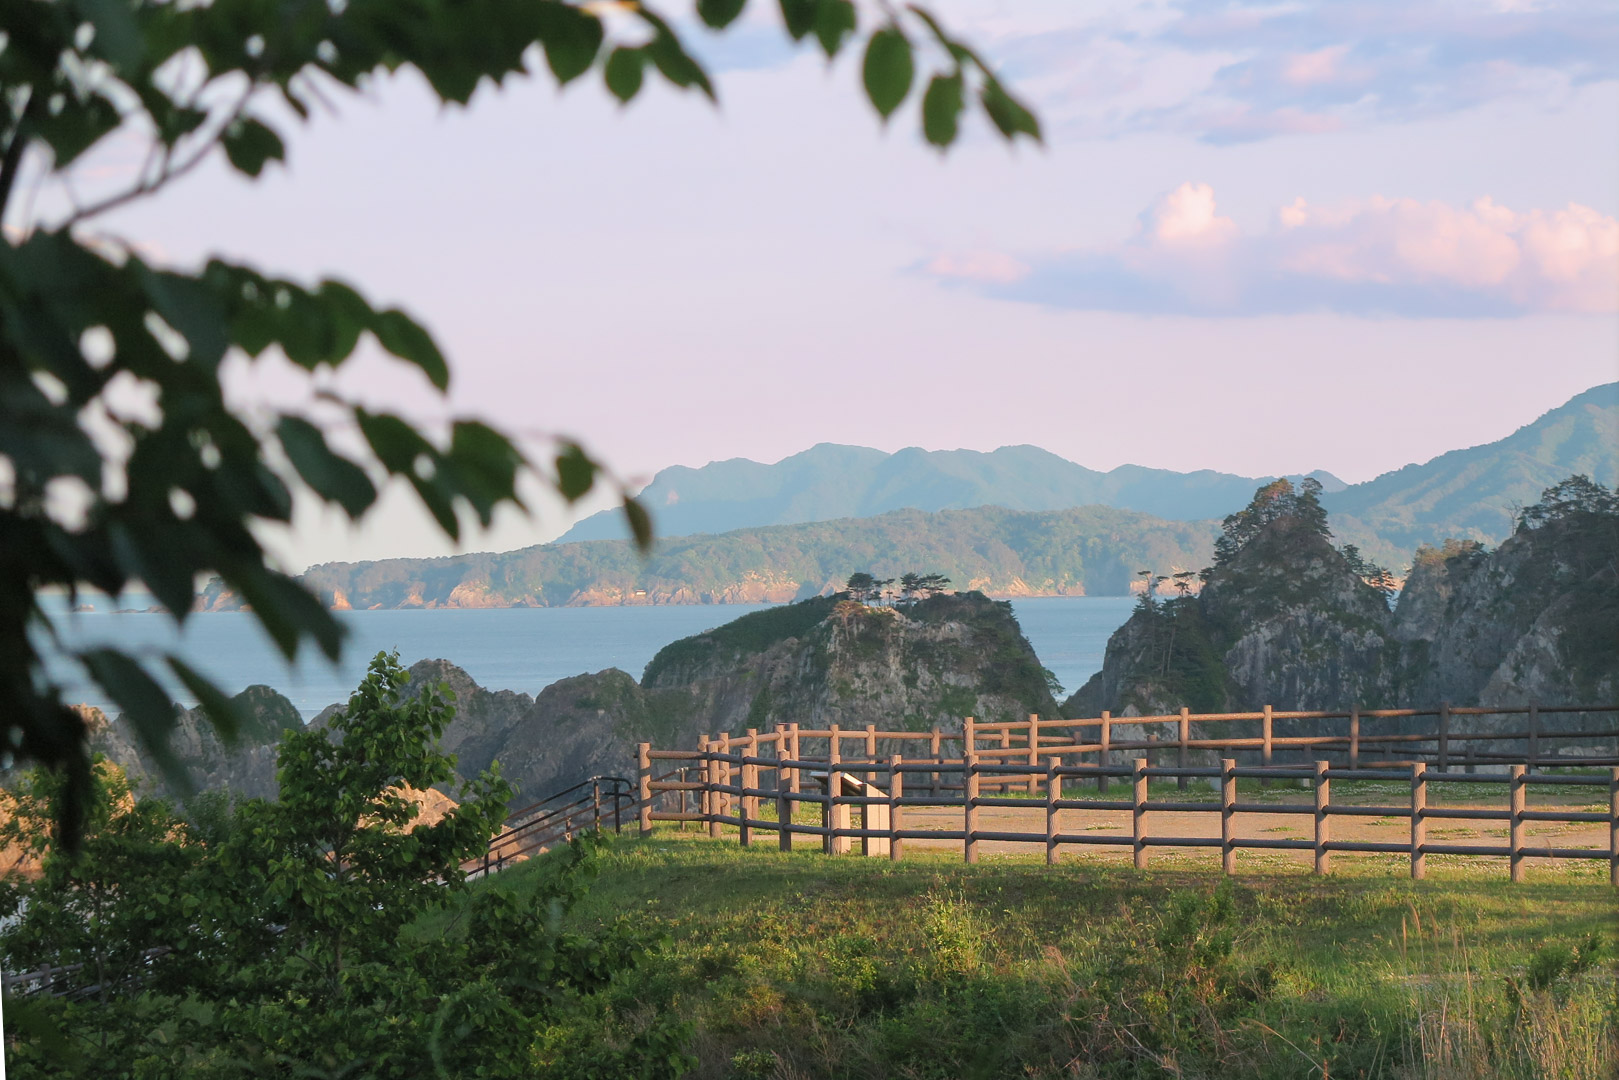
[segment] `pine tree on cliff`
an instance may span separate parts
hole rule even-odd
[[[1282,478],[1260,487],[1248,506],[1224,519],[1221,537],[1215,545],[1215,569],[1228,564],[1240,551],[1269,527],[1278,532],[1293,532],[1316,536],[1329,543],[1332,536],[1325,511],[1320,502],[1321,483],[1313,478],[1305,478],[1296,490],[1291,481]]]

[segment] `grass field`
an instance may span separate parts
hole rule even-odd
[[[1226,885],[1206,861],[1163,859],[1149,871],[1082,857],[1050,869],[1039,856],[991,856],[968,868],[951,852],[909,851],[904,862],[739,847],[671,829],[609,845],[597,884],[570,918],[589,925],[626,918],[665,929],[665,944],[615,991],[616,1008],[628,1013],[669,1004],[695,1023],[696,1077],[1323,1077],[1463,1078],[1534,1077],[1610,1080],[1619,1073],[1619,989],[1613,961],[1619,898],[1590,867],[1539,867],[1528,884],[1510,885],[1494,860],[1466,864],[1430,858],[1429,880],[1411,882],[1400,859],[1347,860],[1330,878],[1315,878],[1290,861],[1244,856],[1245,872]],[[527,891],[551,870],[543,858],[505,872],[479,887]]]

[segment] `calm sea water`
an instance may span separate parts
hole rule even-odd
[[[406,666],[424,658],[445,658],[463,668],[483,687],[533,693],[561,678],[616,666],[637,677],[660,647],[768,605],[363,611],[338,614],[350,633],[341,663],[334,665],[308,650],[289,666],[247,613],[205,613],[192,616],[178,633],[169,617],[160,614],[62,611],[56,620],[65,639],[75,645],[111,644],[154,657],[175,651],[232,693],[256,682],[271,685],[288,697],[306,717],[348,697],[376,651],[397,650]],[[1019,599],[1012,606],[1042,663],[1072,692],[1100,667],[1107,637],[1127,619],[1134,600],[1129,597]],[[69,700],[87,702],[115,712],[103,693],[72,666],[55,672],[70,685]],[[177,701],[194,704],[178,684],[169,688]]]

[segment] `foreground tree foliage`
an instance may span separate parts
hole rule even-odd
[[[59,650],[38,600],[40,590],[93,588],[114,596],[137,582],[151,589],[178,621],[186,618],[197,582],[213,574],[240,597],[289,659],[306,643],[336,657],[342,628],[305,589],[269,564],[252,526],[289,520],[298,482],[357,520],[370,511],[385,476],[409,485],[451,539],[469,519],[487,524],[501,505],[523,508],[516,480],[532,463],[511,438],[476,420],[458,419],[436,431],[334,394],[315,378],[344,364],[367,337],[446,391],[450,367],[429,333],[407,312],[375,305],[345,281],[294,282],[221,258],[194,269],[153,266],[97,224],[106,214],[176,183],[219,151],[236,172],[254,179],[286,155],[268,101],[300,117],[382,74],[413,67],[446,104],[465,105],[482,85],[546,71],[560,85],[598,71],[609,93],[627,104],[651,75],[714,98],[715,88],[670,21],[648,5],[529,0],[19,0],[0,5],[0,470],[0,724],[11,755],[65,770],[60,843],[73,847],[93,789],[83,726],[46,670],[44,650]],[[924,139],[941,149],[953,143],[971,97],[1002,137],[1040,137],[1036,119],[1008,93],[984,61],[921,8],[881,5],[864,25],[852,0],[778,0],[785,33],[832,56],[863,39],[861,78],[871,105],[886,121],[918,85],[918,60],[932,67],[919,106]],[[173,715],[162,680],[145,659],[99,647],[71,657],[116,701],[160,761]],[[308,407],[243,415],[221,389],[221,364],[230,355],[281,355],[310,374]],[[148,150],[134,178],[110,189],[76,166],[115,132]],[[571,501],[588,493],[604,472],[577,442],[560,438],[543,474]],[[237,722],[226,695],[176,655],[160,661],[229,735]],[[746,0],[696,0],[696,18],[715,31],[733,25]],[[45,181],[69,206],[40,218],[20,193]],[[624,509],[643,548],[652,534],[647,513],[624,492]]]
[[[656,1000],[627,1015],[602,996],[617,975],[633,967],[655,939],[622,923],[594,936],[563,933],[559,921],[594,877],[598,844],[590,837],[576,842],[540,888],[520,901],[494,887],[467,898],[462,864],[482,855],[512,792],[489,773],[458,790],[459,805],[434,823],[421,822],[411,791],[453,779],[454,759],[435,748],[454,711],[441,689],[402,699],[407,677],[393,656],[380,655],[342,715],[326,726],[286,735],[279,753],[280,799],[225,807],[207,798],[180,816],[160,801],[136,799],[115,767],[97,763],[83,844],[74,852],[49,846],[59,776],[39,770],[10,797],[11,818],[0,838],[43,861],[39,877],[6,879],[4,911],[16,919],[0,936],[10,969],[83,965],[65,975],[68,997],[22,999],[24,1031],[57,1032],[58,1044],[28,1033],[6,1047],[13,1075],[164,1076],[342,1075],[351,1076],[673,1076],[686,1069],[686,1027],[666,1020]],[[412,925],[456,899],[464,933],[421,934]]]

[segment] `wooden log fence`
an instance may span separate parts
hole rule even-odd
[[[704,737],[696,750],[639,749],[637,803],[643,836],[658,822],[696,822],[716,838],[732,827],[744,846],[772,831],[785,851],[799,835],[819,838],[824,852],[846,851],[851,840],[882,840],[891,859],[903,858],[906,839],[960,842],[965,861],[976,862],[982,841],[1042,844],[1051,863],[1065,847],[1128,844],[1137,867],[1158,847],[1219,847],[1223,872],[1233,873],[1237,848],[1311,851],[1316,873],[1327,874],[1335,853],[1393,853],[1408,856],[1412,878],[1424,877],[1427,854],[1504,857],[1514,881],[1522,880],[1526,859],[1607,859],[1612,883],[1619,886],[1619,756],[1593,752],[1593,743],[1619,738],[1619,731],[1544,731],[1541,714],[1619,713],[1613,706],[1441,707],[1325,712],[1278,711],[1153,716],[985,723],[966,718],[962,732],[841,729],[810,730],[787,724],[741,736]],[[1528,783],[1606,788],[1609,806],[1605,812],[1527,808],[1525,793]],[[1562,848],[1526,842],[1528,822],[1607,823],[1610,840],[1605,848]],[[1426,823],[1449,818],[1506,822],[1507,844],[1432,843]],[[1330,831],[1334,816],[1408,819],[1410,837],[1403,842],[1337,840]],[[1333,781],[1409,784],[1407,806],[1366,806],[1333,801]],[[1236,814],[1304,815],[1313,819],[1310,839],[1237,835]],[[1429,806],[1428,791],[1433,784],[1506,787],[1502,808]],[[1063,810],[1129,811],[1130,836],[1060,832]],[[1173,836],[1150,831],[1155,812],[1219,814],[1219,836]],[[1009,832],[982,828],[980,809],[998,806],[1046,811],[1043,832]],[[1306,785],[1314,791],[1311,803],[1241,802],[1239,779]],[[1154,800],[1148,782],[1166,777],[1183,792],[1192,781],[1214,784],[1219,801]],[[906,808],[959,808],[961,829],[908,828]],[[1456,717],[1527,714],[1525,731],[1457,731]],[[1347,721],[1342,734],[1278,735],[1278,722]],[[1193,725],[1258,723],[1258,734],[1195,738]],[[1437,719],[1427,731],[1368,732],[1366,721]],[[1068,797],[1077,784],[1094,785],[1104,797],[1111,782],[1128,781],[1130,799]],[[1172,725],[1172,739],[1116,737],[1120,726]],[[677,780],[652,776],[665,762],[686,763]],[[1607,768],[1602,774],[1545,773],[1546,768]],[[1275,760],[1283,752],[1321,755],[1293,765]],[[805,804],[820,811],[819,825],[796,820]],[[1191,763],[1196,752],[1219,753],[1218,765]],[[1524,750],[1482,748],[1489,743],[1524,745]],[[866,828],[868,815],[882,821],[886,828]],[[762,817],[761,805],[773,805],[774,817]],[[873,785],[845,785],[840,775]],[[1467,767],[1456,771],[1457,746]],[[1239,752],[1259,762],[1239,765]],[[1173,766],[1160,761],[1174,747]],[[1578,753],[1558,752],[1572,741]]]

